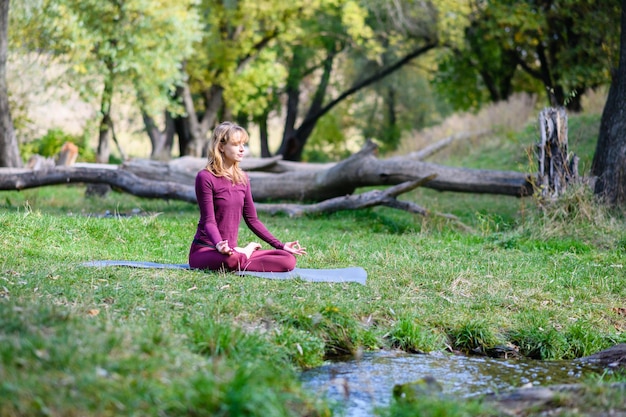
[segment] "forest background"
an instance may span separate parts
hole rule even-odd
[[[110,139],[120,139],[112,157],[114,162],[131,155],[165,159],[178,155],[201,155],[211,126],[218,120],[235,120],[249,128],[255,140],[250,150],[257,156],[282,155],[284,159],[312,161],[343,159],[366,139],[375,139],[385,153],[397,149],[403,137],[438,123],[455,111],[477,110],[486,103],[504,101],[520,91],[534,96],[545,105],[565,105],[571,112],[581,111],[584,94],[609,85],[619,54],[620,2],[568,1],[473,1],[391,2],[322,0],[311,2],[247,1],[143,1],[111,2],[29,0],[11,3],[9,26],[9,84],[13,116],[24,159],[33,151],[32,140],[59,142],[63,139],[45,137],[69,135],[84,146],[83,158],[95,158],[90,152],[97,142],[95,159],[102,163],[111,161]]]

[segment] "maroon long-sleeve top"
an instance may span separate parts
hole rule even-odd
[[[213,246],[223,240],[227,240],[230,247],[237,247],[239,226],[243,217],[248,227],[261,239],[276,249],[282,249],[284,244],[270,233],[264,225],[258,218],[252,197],[249,179],[243,184],[233,184],[228,178],[216,176],[206,169],[201,171],[196,175],[195,190],[200,212],[200,218],[194,240]]]

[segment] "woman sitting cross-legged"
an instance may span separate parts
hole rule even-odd
[[[271,234],[258,218],[252,197],[249,178],[239,165],[244,156],[244,146],[248,141],[249,137],[245,129],[231,122],[223,122],[214,129],[209,143],[207,167],[196,175],[195,190],[200,212],[200,217],[189,255],[189,264],[191,268],[216,270],[239,271],[285,272],[294,269],[296,265],[295,255],[305,254],[307,250],[296,241],[283,243]],[[252,242],[243,247],[237,247],[239,227],[242,217],[252,232],[275,249],[261,249],[260,243]]]

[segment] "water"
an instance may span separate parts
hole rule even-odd
[[[433,376],[443,387],[443,393],[463,397],[498,392],[530,384],[542,386],[580,382],[583,376],[596,374],[600,371],[581,364],[567,361],[554,361],[510,360],[481,357],[469,357],[443,354],[417,355],[394,351],[383,351],[379,352],[366,353],[359,358],[340,362],[331,362],[321,367],[306,371],[302,375],[302,381],[307,389],[338,404],[342,414],[348,417],[374,417],[374,407],[390,405],[394,385],[416,381],[427,376]]]

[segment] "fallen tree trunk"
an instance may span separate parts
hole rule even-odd
[[[57,167],[51,169],[34,171],[26,170],[12,170],[8,172],[0,168],[0,190],[20,190],[52,185],[77,183],[100,184],[106,184],[123,191],[139,197],[179,200],[196,203],[194,187],[178,183],[157,181],[141,178],[130,172],[118,169],[73,167]]]
[[[498,171],[455,168],[398,157],[380,160],[373,155],[377,147],[371,141],[357,153],[327,169],[316,171],[296,171],[279,174],[270,174],[253,172],[249,173],[254,197],[256,201],[264,201],[274,199],[282,199],[302,201],[317,201],[352,194],[358,187],[393,185],[428,177],[435,174],[435,178],[423,186],[441,191],[449,191],[520,196],[532,195],[532,187],[527,174],[509,171]]]
[[[195,188],[191,186],[173,182],[154,181],[139,177],[130,172],[118,169],[114,170],[107,167],[93,168],[76,167],[78,168],[58,167],[45,170],[36,170],[12,169],[0,174],[0,190],[21,190],[52,185],[78,183],[105,184],[120,190],[140,197],[179,200],[191,203],[196,203]],[[423,215],[428,215],[429,211],[414,203],[405,201],[398,201],[396,197],[430,181],[434,177],[431,177],[405,183],[387,189],[383,191],[376,190],[357,195],[342,197],[329,200],[312,205],[286,204],[255,204],[257,211],[271,214],[284,213],[292,217],[313,213],[325,213],[371,207],[382,205]],[[434,213],[439,216],[454,220],[465,227],[455,216],[446,214]]]
[[[294,169],[277,174],[253,171],[248,172],[255,201],[260,202],[283,200],[307,202],[317,202],[352,194],[358,187],[389,186],[436,176],[423,186],[443,191],[496,194],[514,196],[532,195],[532,187],[527,174],[518,172],[481,170],[448,167],[399,157],[380,160],[374,156],[377,146],[370,141],[359,152],[336,164],[301,165],[302,169]],[[83,164],[75,168],[58,168],[39,171],[21,170],[0,170],[0,190],[14,190],[68,182],[104,183],[142,197],[161,198],[174,198],[186,201],[192,201],[189,190],[193,190],[196,172],[203,167],[204,161],[197,159],[195,165],[181,161],[171,164],[164,164],[153,161],[149,163],[127,164],[120,167],[102,166],[92,169]],[[275,159],[265,163],[265,168],[271,167],[276,168],[282,161]],[[158,191],[161,186],[164,192]],[[182,193],[178,198],[176,193]]]
[[[158,179],[186,184],[193,184],[198,171],[205,168],[207,163],[207,158],[185,156],[166,162],[144,159],[133,159],[123,163],[120,168],[134,173],[139,176],[150,179]],[[250,174],[254,172],[277,173],[313,171],[318,172],[336,165],[336,163],[304,163],[289,161],[283,161],[280,156],[269,158],[245,158],[240,164],[241,168]]]
[[[406,157],[397,157],[381,160],[375,157],[377,146],[372,142],[368,142],[359,152],[340,162],[333,164],[312,164],[283,161],[276,159],[269,161],[261,169],[258,163],[254,166],[242,164],[249,176],[255,201],[285,200],[315,202],[351,194],[359,187],[394,185],[435,175],[435,179],[423,186],[441,191],[448,191],[495,194],[514,196],[532,195],[532,187],[527,174],[510,171],[481,170],[449,167],[421,161]],[[135,160],[125,164],[121,167],[145,178],[157,178],[192,185],[198,170],[204,168],[205,160],[187,160],[182,163],[164,164],[153,161]],[[273,172],[257,172],[256,169]]]

